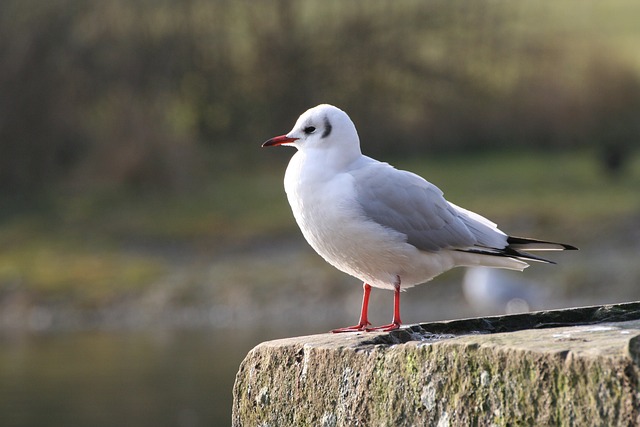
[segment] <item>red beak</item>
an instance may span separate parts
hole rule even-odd
[[[294,141],[298,139],[299,138],[295,138],[289,137],[285,135],[281,135],[270,139],[263,143],[262,146],[263,147],[275,146],[293,142]]]

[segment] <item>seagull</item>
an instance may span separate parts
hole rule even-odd
[[[473,267],[467,269],[463,278],[462,285],[463,294],[468,303],[481,314],[512,314],[531,311],[531,309],[538,309],[546,305],[551,295],[548,289],[533,281],[523,279],[511,272],[484,267]]]
[[[261,146],[293,146],[298,150],[290,160],[284,178],[284,186],[295,220],[308,243],[325,260],[336,268],[363,281],[363,298],[358,325],[335,329],[331,332],[388,331],[398,329],[402,323],[400,315],[400,291],[424,283],[446,271],[458,266],[478,266],[522,270],[528,266],[526,261],[553,262],[526,252],[542,250],[574,250],[571,245],[511,236],[498,229],[496,224],[477,214],[448,202],[440,189],[416,174],[398,169],[362,154],[355,125],[344,111],[332,105],[322,104],[303,112],[289,133],[266,140]],[[372,328],[367,315],[371,287],[394,290],[393,318],[390,324]]]

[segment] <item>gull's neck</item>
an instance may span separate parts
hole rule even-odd
[[[327,149],[326,147],[318,148],[311,148],[307,147],[296,154],[304,164],[304,169],[314,169],[320,171],[325,171],[331,174],[347,171],[350,165],[362,157],[359,145],[343,146],[338,149]]]

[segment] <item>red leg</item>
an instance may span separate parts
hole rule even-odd
[[[373,331],[391,331],[399,328],[402,323],[400,317],[400,277],[397,277],[397,281],[394,285],[394,307],[392,323],[385,325],[367,329]]]
[[[365,331],[370,324],[371,324],[368,320],[368,310],[369,298],[371,290],[371,286],[367,283],[363,283],[363,296],[362,305],[359,323],[356,325],[332,330],[331,332],[335,333],[346,332]]]

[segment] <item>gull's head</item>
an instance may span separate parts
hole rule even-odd
[[[282,145],[295,147],[299,150],[305,152],[320,151],[341,153],[344,158],[353,155],[360,155],[359,139],[354,124],[346,113],[337,107],[326,104],[321,104],[306,111],[300,116],[291,131],[286,134],[272,138],[263,143],[263,147]]]

